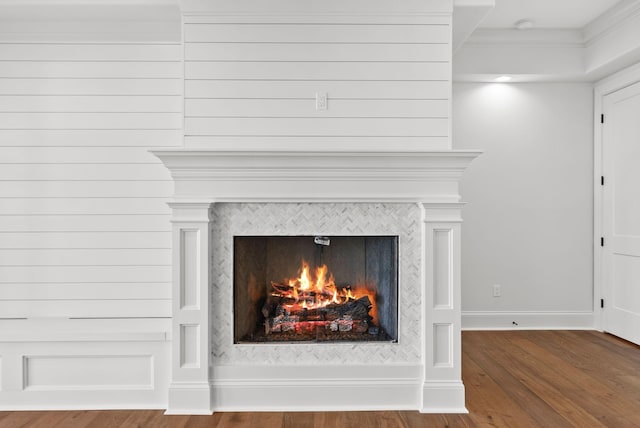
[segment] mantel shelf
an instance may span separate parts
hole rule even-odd
[[[459,202],[458,182],[471,161],[482,152],[475,151],[368,152],[364,151],[332,152],[286,151],[236,151],[164,149],[152,151],[170,171],[175,183],[174,200],[207,201],[295,201],[303,202],[332,201],[408,201]]]

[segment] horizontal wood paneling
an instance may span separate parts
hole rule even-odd
[[[0,57],[4,61],[22,61],[26,60],[43,61],[130,61],[134,62],[155,61],[165,61],[174,62],[180,59],[182,47],[178,44],[141,44],[131,43],[109,44],[81,43],[1,43],[0,48]]]
[[[66,79],[81,78],[137,78],[141,79],[168,78],[180,78],[182,74],[182,66],[181,62],[149,61],[142,62],[122,61],[109,61],[107,67],[104,62],[96,61],[76,61],[72,62],[62,61],[23,61],[17,62],[5,61],[0,68],[0,78],[62,78]]]
[[[124,299],[109,300],[105,299],[97,299],[95,300],[34,300],[0,301],[0,312],[6,318],[70,317],[75,318],[144,318],[171,317],[170,299],[146,299],[142,300]]]
[[[152,115],[147,112],[105,113],[87,113],[83,112],[69,113],[21,113],[0,113],[0,128],[7,130],[16,129],[141,129],[161,129],[176,130],[181,128],[181,115],[177,113],[156,113]]]
[[[401,118],[360,118],[320,117],[318,118],[302,118],[293,120],[289,118],[185,118],[185,135],[235,135],[242,129],[244,135],[326,135],[359,136],[410,136],[414,135],[433,136],[448,136],[448,118],[434,118],[423,119]]]
[[[0,130],[0,147],[7,146],[17,146],[21,147],[36,146],[41,149],[45,146],[50,147],[89,147],[93,148],[106,146],[113,147],[123,147],[138,148],[175,146],[177,141],[181,141],[183,130],[115,130],[111,129],[91,130],[35,130],[31,129],[15,130]],[[136,157],[145,156],[145,153],[137,149],[132,152],[137,153]],[[127,161],[129,157],[123,157],[122,161]],[[1,162],[5,157],[0,157]]]
[[[54,95],[48,96],[37,96],[20,95],[18,96],[4,96],[0,98],[0,113],[15,113],[19,112],[36,113],[119,113],[127,112],[138,113],[182,113],[182,98],[176,95],[138,96],[58,96]]]
[[[449,25],[433,24],[420,25],[410,24],[313,24],[273,24],[269,23],[259,24],[254,23],[242,24],[194,24],[185,25],[185,42],[195,42],[262,43],[269,42],[292,43],[448,43],[450,39]]]
[[[112,163],[119,164],[161,164],[160,160],[148,151],[152,147],[70,147],[62,146],[54,147],[22,146],[16,144],[8,147],[0,147],[0,163],[31,164],[54,164],[58,165],[71,163],[90,164],[108,164]],[[112,179],[116,178],[106,175],[106,179]],[[152,140],[147,143],[153,144]],[[87,132],[87,136],[92,135]]]
[[[42,232],[118,231],[170,231],[170,225],[168,217],[164,215],[120,215],[116,216],[110,215],[54,216],[10,215],[0,215],[0,232],[28,232],[35,230]]]
[[[98,283],[72,283],[66,284],[62,283],[12,284],[4,284],[0,291],[0,300],[10,301],[17,300],[95,300],[106,299],[111,300],[134,299],[171,299],[171,283],[110,283],[100,282]]]
[[[110,197],[163,197],[168,198],[172,193],[173,183],[169,181],[108,181],[24,181],[0,182],[0,198],[8,197],[12,198],[28,196],[33,198],[46,197]]]
[[[267,147],[276,150],[306,150],[313,151],[322,149],[331,150],[344,150],[344,147],[366,147],[372,151],[394,151],[401,141],[404,150],[412,150],[419,151],[427,147],[433,150],[446,150],[449,146],[449,139],[445,136],[356,136],[349,135],[345,136],[280,135],[274,136],[251,135],[231,136],[200,136],[186,135],[185,140],[185,146],[190,148],[197,149],[216,147],[222,150],[263,150]]]
[[[170,277],[171,266],[146,266],[142,265],[136,266],[127,265],[123,266],[110,265],[108,266],[0,266],[0,284],[5,283],[88,283],[105,282],[109,283],[118,282],[132,283],[141,282],[164,282]]]
[[[94,181],[102,181],[112,177],[121,180],[137,181],[142,180],[170,180],[169,172],[163,165],[138,163],[132,164],[105,163],[99,164],[95,163],[91,164],[81,163],[67,164],[65,168],[60,168],[57,164],[47,163],[37,164],[4,164],[0,169],[0,180],[32,180],[41,181],[46,180],[81,181],[87,180]]]
[[[168,216],[170,211],[165,198],[101,198],[97,197],[75,198],[60,198],[48,197],[36,198],[18,197],[16,198],[4,198],[2,201],[3,213],[9,215],[107,215],[153,215],[164,214]]]
[[[105,95],[109,96],[162,95],[182,95],[182,79],[176,78],[155,78],[151,79],[128,77],[103,79],[93,78],[76,79],[72,78],[50,78],[28,79],[19,77],[8,79],[0,79],[0,94],[5,95],[58,95],[62,96],[77,95],[90,96]]]
[[[171,246],[170,217],[166,202],[172,191],[172,180],[158,159],[148,152],[151,148],[181,145],[183,117],[182,48],[180,44],[112,43],[0,43],[0,193],[0,313],[2,317],[170,317]]]
[[[338,80],[357,81],[380,80],[386,81],[427,80],[448,81],[449,63],[383,62],[373,64],[364,62],[261,62],[245,61],[247,62],[191,62],[185,65],[185,79],[240,80]]]
[[[280,20],[276,15],[223,17],[217,16],[188,17],[185,26],[185,144],[190,147],[215,147],[231,149],[235,140],[242,149],[264,149],[270,147],[282,149],[314,148],[314,139],[324,139],[323,147],[332,148],[336,146],[382,150],[386,139],[398,149],[444,149],[450,147],[449,136],[451,56],[451,28],[447,17],[421,17],[422,21],[408,17],[366,16],[349,21],[345,16],[323,16],[324,21],[300,18],[304,22],[296,22],[293,15]],[[316,93],[327,93],[328,107],[325,111],[316,109]],[[414,141],[422,137],[422,144]]]
[[[329,117],[335,116],[342,117],[375,117],[400,118],[405,117],[421,118],[448,117],[449,103],[445,100],[332,100],[329,110],[316,111],[314,97],[302,100],[260,99],[245,100],[231,99],[191,99],[185,101],[185,116],[190,117]]]
[[[297,43],[235,43],[231,49],[228,43],[192,43],[186,45],[186,56],[192,61],[295,61],[299,62],[318,61],[357,61],[372,62],[395,61],[405,62],[416,61],[449,61],[451,56],[450,48],[447,43],[411,44],[404,44],[400,50],[396,43],[385,43],[365,44],[361,43],[317,44],[312,45]]]
[[[28,266],[32,265],[45,266],[54,266],[58,265],[75,266],[124,265],[171,265],[171,253],[169,249],[127,249],[123,248],[113,249],[98,249],[0,249],[0,266]]]
[[[183,23],[188,24],[264,24],[267,20],[269,24],[298,25],[310,24],[355,25],[388,25],[392,24],[403,25],[448,25],[451,19],[447,14],[450,10],[450,1],[445,0],[449,5],[434,15],[434,0],[429,1],[428,4],[421,0],[416,1],[423,6],[427,5],[429,11],[415,12],[402,12],[398,10],[397,3],[391,4],[385,1],[386,5],[391,7],[394,11],[390,14],[388,10],[376,12],[372,9],[376,5],[370,0],[364,0],[362,3],[368,12],[362,13],[363,6],[359,6],[352,0],[348,5],[357,9],[349,13],[340,14],[325,1],[322,6],[328,8],[317,13],[308,13],[307,9],[295,7],[285,13],[277,14],[273,13],[276,5],[273,0],[265,5],[262,0],[257,2],[269,10],[256,13],[255,4],[251,5],[246,1],[241,4],[232,0],[233,6],[223,13],[217,14],[203,14],[201,8],[195,9],[199,11],[191,14],[183,6]],[[240,12],[239,7],[247,7],[252,8],[252,14]],[[212,3],[208,0],[204,0],[208,5],[204,8],[210,11]],[[339,0],[339,8],[347,5],[343,0]],[[300,6],[300,2],[296,0],[296,6]]]
[[[66,232],[43,232],[34,231],[30,232],[7,232],[0,233],[0,249],[119,249],[123,248],[152,249],[171,249],[171,234],[166,232],[78,232],[74,233]]]
[[[449,100],[449,87],[442,82],[432,81],[396,81],[392,83],[381,81],[331,81],[319,80],[311,82],[305,81],[227,81],[205,80],[186,80],[185,85],[185,95],[187,99],[209,98],[256,99],[264,98],[275,99],[304,99],[315,98],[315,92],[327,92],[330,99],[444,99]]]

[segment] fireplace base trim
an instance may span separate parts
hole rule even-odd
[[[275,366],[213,366],[213,378],[214,411],[348,411],[401,410],[416,410],[421,397],[422,365],[355,365],[337,366],[334,364],[321,366],[301,366],[295,365]]]
[[[210,382],[200,382],[180,383],[174,382],[169,386],[168,405],[165,415],[181,415],[185,414],[202,415],[209,415],[213,414],[213,403],[212,386]]]
[[[468,414],[465,404],[465,388],[462,381],[425,381],[422,390],[422,401],[420,409],[420,413],[435,413]]]

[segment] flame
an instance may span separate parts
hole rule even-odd
[[[313,270],[314,276],[311,275],[312,270],[307,262],[303,260],[300,268],[298,277],[286,280],[285,283],[289,286],[289,290],[286,294],[292,301],[286,306],[293,309],[310,309],[321,308],[331,304],[341,304],[367,296],[372,304],[372,309],[370,315],[374,318],[374,322],[377,322],[377,313],[375,309],[376,294],[372,288],[361,285],[353,286],[338,287],[335,282],[334,276],[331,274],[327,265],[322,265]]]

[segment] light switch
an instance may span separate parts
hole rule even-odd
[[[316,110],[328,110],[327,94],[326,92],[317,92],[316,95]]]

